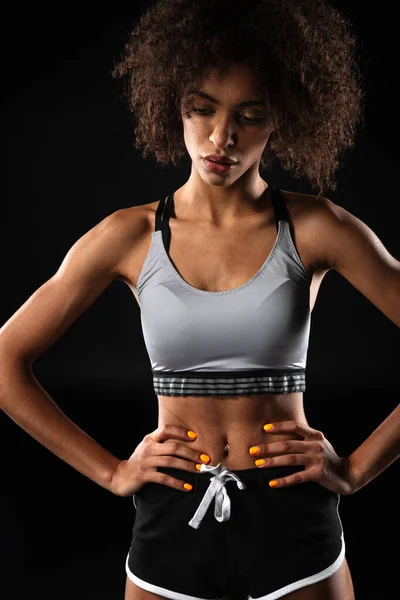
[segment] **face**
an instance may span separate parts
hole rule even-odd
[[[259,177],[259,166],[262,154],[274,127],[271,116],[266,105],[255,87],[251,72],[246,65],[234,65],[222,70],[213,69],[209,71],[196,93],[191,89],[184,99],[184,107],[182,113],[185,145],[192,160],[192,173],[195,168],[200,177],[212,185],[223,186],[230,185],[246,173],[249,176]],[[226,173],[222,172],[214,173],[207,167],[204,157],[211,154],[216,154],[233,159],[237,164]]]

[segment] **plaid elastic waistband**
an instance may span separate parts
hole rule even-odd
[[[282,394],[300,391],[304,392],[306,388],[305,369],[261,369],[263,370],[239,371],[232,370],[228,372],[224,371],[215,372],[207,371],[153,371],[153,382],[155,393],[159,395],[170,396],[189,396],[226,395],[230,396],[239,395],[266,394],[264,393]]]

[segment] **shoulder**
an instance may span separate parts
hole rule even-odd
[[[318,252],[330,269],[334,269],[378,308],[385,315],[400,328],[400,261],[391,254],[374,231],[364,222],[356,216],[327,198],[323,198],[317,202],[308,220],[310,229],[313,233]]]
[[[290,216],[298,235],[299,240],[306,248],[308,253],[312,258],[315,270],[327,271],[336,267],[336,257],[335,248],[340,247],[341,240],[346,234],[342,224],[346,223],[355,225],[357,219],[346,210],[328,198],[309,194],[301,194],[282,190]]]
[[[290,214],[297,227],[304,242],[313,254],[316,262],[326,270],[333,269],[346,276],[349,265],[355,260],[355,256],[362,257],[383,255],[386,263],[393,262],[380,240],[371,228],[359,218],[346,209],[327,198],[304,194],[294,194],[283,191],[287,196],[287,206]]]
[[[150,215],[147,205],[139,205],[130,207],[118,209],[106,217],[94,228],[101,237],[104,250],[104,260],[108,262],[112,262],[115,279],[120,279],[125,280],[125,264],[129,259],[132,254],[136,254],[138,249],[144,238],[150,234]]]
[[[118,209],[104,218],[91,229],[89,233],[94,237],[97,237],[104,247],[107,247],[109,251],[114,255],[114,258],[125,254],[127,248],[132,246],[136,242],[147,232],[149,220],[146,209],[141,206],[136,206],[132,207]]]
[[[121,224],[120,226],[127,229],[128,232],[133,230],[139,233],[150,229],[152,231],[154,230],[155,216],[160,200],[156,201],[120,209],[114,212],[116,220],[119,220]]]
[[[121,208],[110,214],[107,218],[109,222],[109,228],[115,235],[120,236],[120,241],[129,241],[137,238],[146,233],[150,224],[150,217],[151,209],[149,209],[150,204],[144,204],[125,208]]]

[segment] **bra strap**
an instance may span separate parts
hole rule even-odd
[[[167,250],[167,252],[169,251],[170,239],[170,229],[168,225],[169,217],[173,200],[173,191],[167,197],[159,202],[156,213],[156,217],[155,230],[161,230],[164,246]]]
[[[271,200],[274,212],[275,217],[275,221],[277,232],[279,227],[279,221],[282,220],[290,222],[290,216],[284,199],[281,190],[277,188],[271,184],[269,184],[271,191]]]

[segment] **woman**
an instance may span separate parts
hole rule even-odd
[[[340,496],[354,494],[398,457],[399,410],[395,410],[350,457],[339,457],[323,433],[309,425],[304,410],[305,372],[311,313],[321,281],[328,270],[335,268],[395,323],[400,326],[399,265],[364,223],[323,196],[324,188],[333,188],[338,152],[352,145],[363,95],[353,54],[354,38],[345,19],[324,1],[160,0],[143,14],[113,75],[128,76],[130,106],[137,119],[136,144],[154,152],[159,163],[177,164],[186,151],[191,159],[191,174],[183,186],[163,200],[113,212],[72,246],[56,274],[34,293],[1,329],[2,409],[31,435],[79,471],[118,496],[133,496],[136,512],[132,541],[126,560],[126,600],[177,599],[257,598],[271,600],[285,596],[295,600],[351,600],[354,595],[338,508]],[[119,460],[94,441],[64,415],[33,376],[30,366],[116,278],[128,283],[139,303],[145,340],[152,366],[159,407],[158,429],[145,436],[129,459]],[[319,192],[316,196],[276,189],[259,175],[259,168],[270,169],[275,156],[298,177],[304,175]],[[233,160],[229,168],[218,163]]]

